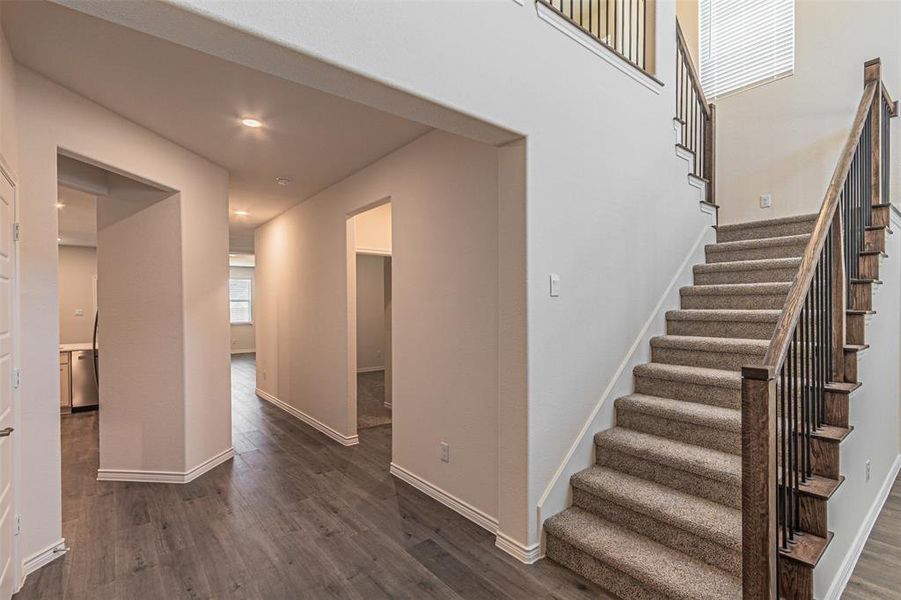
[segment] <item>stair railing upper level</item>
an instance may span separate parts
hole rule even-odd
[[[680,26],[677,20],[676,109],[676,116],[681,126],[681,145],[695,156],[693,175],[704,180],[706,184],[706,201],[711,204],[715,204],[715,104],[708,103],[700,83],[700,79]]]
[[[892,101],[882,82],[879,59],[865,63],[865,86],[852,126],[827,189],[819,214],[762,365],[742,368],[742,521],[743,599],[812,598],[812,570],[831,539],[823,513],[817,513],[812,499],[827,497],[841,481],[837,464],[832,468],[821,459],[822,444],[839,440],[848,430],[833,423],[831,397],[856,387],[856,348],[846,344],[846,311],[859,312],[870,310],[870,286],[878,273],[878,252],[872,244],[874,230],[888,223],[890,119],[898,115],[898,104]]]
[[[550,8],[620,57],[652,77],[654,17],[654,0],[535,0]]]

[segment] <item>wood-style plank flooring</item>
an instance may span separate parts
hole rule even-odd
[[[892,490],[871,532],[867,542],[842,596],[842,600],[901,600],[901,475],[896,480]]]
[[[580,599],[610,598],[591,583],[547,560],[526,567],[495,548],[492,535],[388,474],[391,426],[361,430],[359,446],[344,448],[254,395],[254,357],[242,356],[233,361],[234,459],[187,485],[96,482],[98,425],[96,412],[63,417],[63,530],[70,552],[29,576],[16,600],[49,599],[114,599],[239,598],[295,599],[303,598]]]

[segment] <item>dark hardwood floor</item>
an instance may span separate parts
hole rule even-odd
[[[868,539],[850,579],[842,596],[842,600],[901,600],[901,476],[895,482],[892,490]]]
[[[587,581],[547,560],[527,567],[494,548],[494,536],[388,474],[391,426],[361,430],[359,446],[344,448],[254,395],[254,357],[244,355],[233,360],[234,459],[187,485],[96,482],[98,426],[96,412],[63,417],[63,530],[70,552],[29,576],[17,599],[115,599],[236,598],[293,599],[302,598],[591,599],[610,598]]]

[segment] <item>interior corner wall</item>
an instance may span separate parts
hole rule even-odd
[[[93,329],[96,301],[95,279],[97,275],[97,248],[91,247],[60,245],[59,250],[59,294],[60,344],[75,344],[90,343],[93,338]],[[81,314],[76,313],[80,310]]]
[[[231,353],[235,354],[242,353],[251,353],[255,352],[255,323],[241,324],[230,324],[231,346]],[[255,321],[256,305],[256,294],[254,278],[254,267],[235,267],[233,266],[229,268],[229,276],[233,279],[249,279],[251,282],[252,317]]]
[[[115,196],[98,196],[98,302],[101,311],[98,344],[100,351],[100,471],[185,472],[185,393],[183,326],[183,292],[180,266],[181,253],[180,195],[174,194],[124,218],[110,219],[106,211],[114,211],[127,201]]]
[[[720,223],[725,224],[817,212],[851,127],[863,90],[863,65],[869,59],[881,57],[883,78],[894,99],[901,96],[901,3],[872,0],[849,2],[842,0],[801,1],[795,2],[795,62],[793,75],[717,99],[717,195]],[[901,184],[900,119],[893,119],[893,190]],[[759,195],[772,193],[772,208],[759,209]]]
[[[198,455],[216,456],[230,449],[230,375],[228,366],[227,243],[227,171],[19,65],[16,70],[16,96],[19,130],[19,168],[18,209],[23,230],[28,232],[19,243],[21,327],[20,364],[22,370],[20,438],[22,465],[19,493],[23,527],[19,542],[23,561],[61,539],[60,445],[58,367],[58,319],[51,316],[58,312],[57,210],[55,204],[57,181],[57,153],[59,148],[180,193],[179,212],[181,225],[183,312],[185,327],[185,463],[189,469]]]
[[[355,433],[357,424],[347,422],[348,305],[346,281],[348,216],[390,195],[392,215],[393,461],[400,467],[494,518],[497,514],[497,304],[498,258],[497,149],[443,132],[431,132],[279,216],[256,230],[257,290],[257,384],[260,389],[343,434]],[[450,443],[450,463],[440,461],[439,443]]]

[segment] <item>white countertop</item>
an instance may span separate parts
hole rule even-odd
[[[88,342],[89,343],[83,343],[61,344],[59,347],[60,352],[85,351],[85,350],[90,351],[92,348],[92,343]]]

